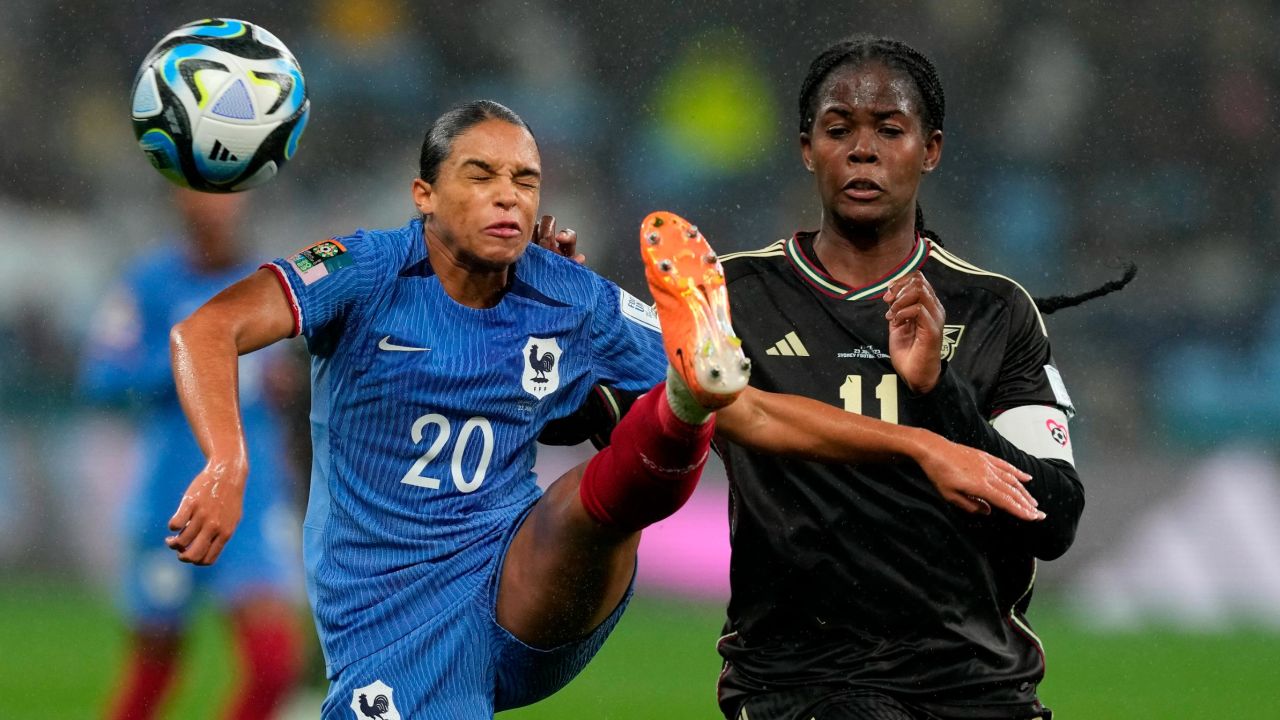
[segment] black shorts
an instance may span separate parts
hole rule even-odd
[[[829,688],[800,688],[796,689],[751,695],[736,708],[721,706],[728,720],[948,720],[911,703],[874,690],[841,690]],[[1051,712],[1044,710],[1026,720],[1051,720]]]

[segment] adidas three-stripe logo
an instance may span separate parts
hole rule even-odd
[[[783,339],[779,341],[772,347],[766,350],[766,355],[775,356],[791,356],[808,357],[810,354],[795,332],[791,331]]]
[[[237,161],[238,157],[230,153],[227,147],[220,143],[220,141],[215,139],[215,143],[208,156],[209,160],[224,161]]]

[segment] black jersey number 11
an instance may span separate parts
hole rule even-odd
[[[874,395],[880,405],[880,419],[889,423],[898,424],[898,377],[892,373],[882,375],[874,390]],[[840,388],[839,394],[844,403],[844,410],[858,414],[864,414],[863,409],[863,377],[859,375],[848,375]]]

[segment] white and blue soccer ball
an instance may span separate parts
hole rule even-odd
[[[278,38],[259,26],[235,19],[207,19],[190,23],[166,35],[144,59],[135,80],[132,95],[132,121],[140,145],[153,166],[177,185],[208,192],[237,192],[269,182],[295,153],[311,108],[302,73],[294,56]]]

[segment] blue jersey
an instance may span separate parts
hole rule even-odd
[[[167,523],[192,479],[204,467],[205,459],[192,434],[177,397],[169,361],[169,334],[171,327],[223,289],[253,270],[251,266],[206,274],[192,268],[183,249],[166,246],[137,260],[107,297],[94,319],[80,374],[81,391],[96,402],[130,406],[138,414],[142,468],[124,516],[128,527],[167,534]],[[239,361],[240,401],[249,455],[250,477],[245,489],[245,507],[270,508],[283,498],[279,423],[263,397],[263,356],[245,356]]]
[[[449,298],[427,260],[422,224],[416,220],[397,230],[367,231],[319,243],[271,265],[283,281],[312,354],[313,482],[303,535],[308,587],[330,675],[400,639],[439,613],[476,594],[511,525],[540,495],[533,473],[536,440],[545,423],[576,410],[597,381],[635,391],[648,389],[664,377],[666,362],[655,316],[645,305],[585,267],[532,245],[513,267],[509,289],[495,307],[475,310]]]

